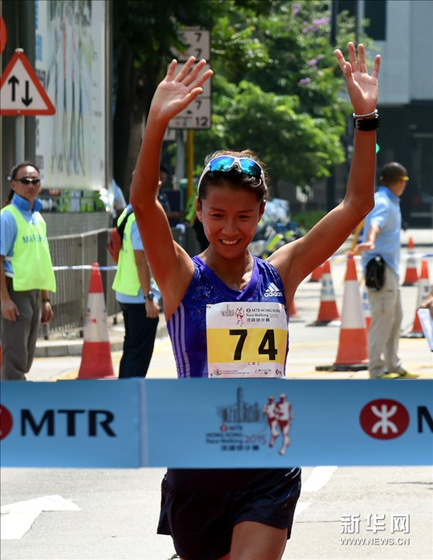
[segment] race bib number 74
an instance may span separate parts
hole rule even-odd
[[[206,318],[206,324],[208,356],[208,377],[283,377],[287,346],[287,319],[285,307],[281,303],[269,302],[226,302],[207,305]]]

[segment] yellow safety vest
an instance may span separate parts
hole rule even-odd
[[[127,222],[123,234],[122,246],[120,250],[116,273],[112,287],[114,290],[130,296],[137,296],[141,287],[138,274],[131,237],[131,228],[136,219],[133,212],[127,218]],[[127,208],[125,208],[118,220],[119,225],[124,221],[127,212]]]
[[[42,216],[37,212],[33,213],[34,223],[29,223],[24,217],[18,208],[13,205],[9,205],[2,210],[2,212],[10,212],[14,216],[17,227],[17,234],[13,250],[13,254],[11,261],[13,272],[13,287],[15,291],[42,290],[56,291],[56,282],[51,259],[48,241],[46,235],[46,224]]]

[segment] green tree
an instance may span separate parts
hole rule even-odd
[[[185,47],[179,38],[180,27],[193,26],[211,27],[221,8],[220,2],[212,2],[188,0],[113,0],[112,4],[113,36],[113,97],[114,105],[113,130],[113,173],[116,180],[125,190],[138,153],[142,120],[147,115],[154,91],[173,55],[174,48],[181,50]]]
[[[143,116],[147,115],[153,93],[175,49],[183,49],[178,34],[182,27],[199,26],[211,30],[211,64],[215,74],[212,80],[213,117],[211,130],[196,132],[196,162],[201,165],[205,155],[219,148],[254,149],[266,163],[273,185],[281,179],[305,186],[316,178],[329,176],[330,170],[345,159],[340,137],[345,133],[347,106],[338,95],[343,82],[330,45],[330,0],[295,1],[291,0],[165,0],[113,0],[113,7],[115,67],[116,71],[114,129],[114,176],[121,186],[126,187],[137,155]],[[339,22],[339,42],[343,47],[354,34],[354,23],[343,13]]]
[[[249,148],[257,152],[267,164],[273,185],[281,178],[303,186],[310,183],[312,179],[329,176],[332,167],[343,161],[345,156],[341,141],[346,126],[347,104],[338,96],[342,85],[342,77],[335,61],[330,41],[330,3],[323,0],[312,0],[307,2],[277,1],[260,2],[261,14],[247,6],[240,8],[237,1],[225,1],[226,15],[218,20],[212,30],[212,66],[215,72],[213,80],[213,128],[197,133],[197,154],[200,158],[206,153],[222,147],[238,149]],[[354,22],[345,14],[341,14],[339,24],[341,46],[353,37]]]

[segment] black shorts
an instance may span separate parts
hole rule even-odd
[[[172,536],[176,552],[182,558],[189,560],[217,560],[230,552],[233,527],[242,521],[252,521],[287,530],[287,539],[290,538],[295,508],[301,489],[301,470],[296,468],[291,470],[269,469],[261,471],[266,475],[260,478],[260,484],[254,484],[241,490],[227,492],[181,491],[174,491],[167,481],[166,475],[162,482],[162,490],[161,513],[157,533]],[[212,489],[212,477],[208,477],[208,487]],[[226,470],[227,476],[230,476],[230,470]]]

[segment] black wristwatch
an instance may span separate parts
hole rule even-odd
[[[150,291],[145,295],[147,296],[145,296],[147,300],[152,301],[154,300],[154,293],[151,291]]]
[[[358,118],[353,114],[353,124],[355,129],[361,131],[372,131],[378,129],[380,126],[380,119],[379,114],[376,110],[371,118]]]

